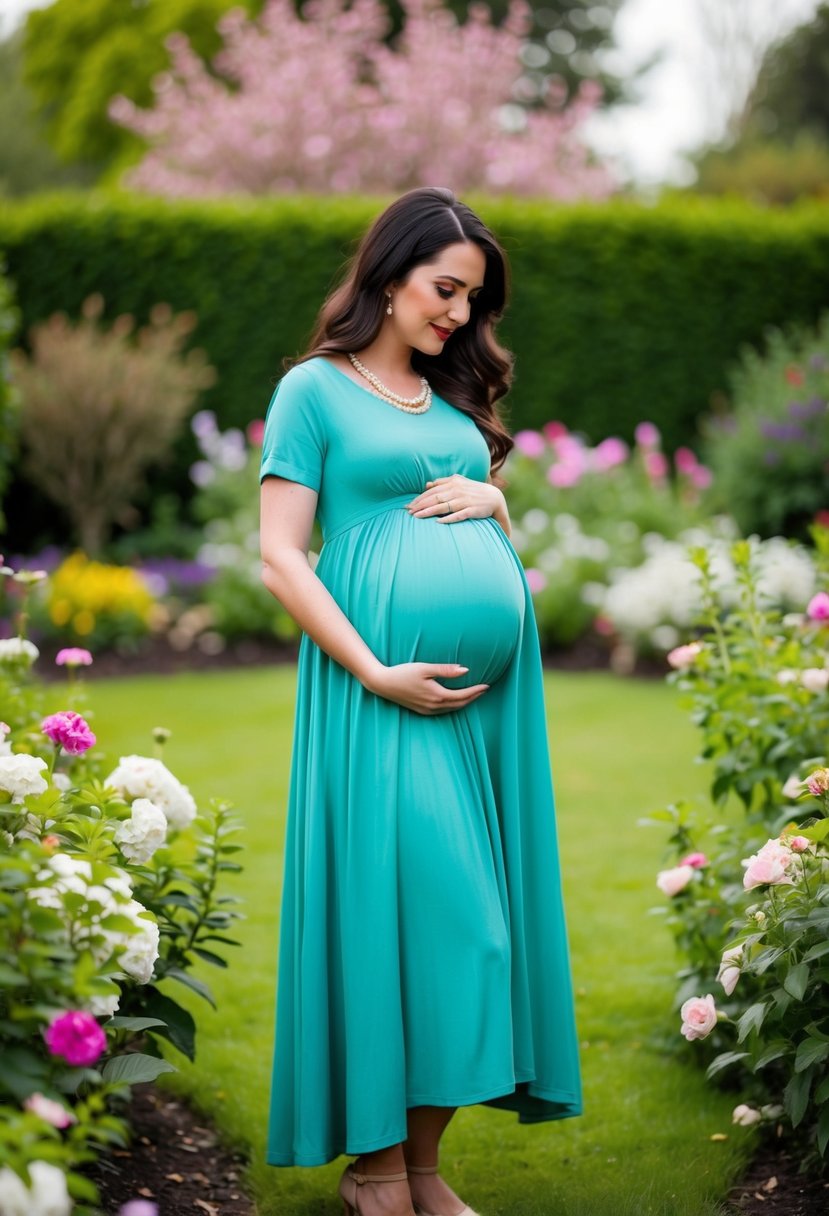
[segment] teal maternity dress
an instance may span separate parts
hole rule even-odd
[[[501,526],[490,517],[449,524],[411,516],[404,507],[433,479],[455,473],[486,481],[491,463],[486,442],[472,420],[435,394],[429,411],[416,415],[397,410],[320,356],[292,367],[277,384],[266,416],[261,471],[316,489],[323,543],[315,571],[372,651],[387,665],[413,661],[456,662],[469,667],[468,675],[443,681],[451,687],[487,682],[491,688],[465,709],[435,716],[421,715],[371,693],[305,635],[301,640],[286,839],[267,1162],[275,1166],[312,1166],[405,1140],[407,1106],[483,1104],[516,1112],[521,1123],[566,1118],[582,1111],[579,1061],[546,732],[539,645],[531,598],[519,559]]]

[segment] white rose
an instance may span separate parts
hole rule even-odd
[[[760,1122],[762,1118],[761,1111],[745,1104],[741,1104],[734,1108],[732,1116],[732,1122],[737,1125],[746,1127],[751,1126]]]
[[[16,1172],[7,1167],[1,1167],[0,1172],[0,1212],[5,1216],[28,1216],[30,1197],[27,1188]]]
[[[73,1204],[68,1192],[65,1175],[61,1169],[45,1161],[35,1161],[29,1164],[29,1171],[32,1181],[29,1203],[28,1216],[70,1216]]]
[[[134,755],[121,758],[118,767],[106,778],[106,783],[117,790],[125,799],[147,798],[163,811],[169,825],[176,830],[186,828],[196,816],[197,810],[195,802],[187,787],[182,784],[160,760]]]
[[[146,863],[158,848],[166,842],[167,819],[163,811],[151,801],[145,798],[137,798],[132,804],[132,813],[130,818],[120,823],[114,834],[114,838],[124,856],[131,862],[141,864]]]
[[[798,799],[805,788],[805,781],[799,778],[796,773],[789,776],[782,788],[782,793],[784,797],[790,800]]]
[[[733,993],[740,975],[740,962],[742,958],[744,946],[740,945],[727,949],[723,952],[717,978],[728,997]]]
[[[801,684],[809,691],[815,693],[825,691],[829,683],[829,670],[821,668],[808,668],[802,671],[800,679]]]
[[[120,910],[129,917],[141,931],[137,933],[124,933],[118,937],[125,945],[125,949],[120,956],[118,962],[122,969],[139,983],[144,984],[150,981],[159,952],[159,926],[154,920],[150,920],[140,914],[147,911],[138,901],[132,900],[130,904]]]
[[[0,662],[13,662],[24,660],[29,664],[33,663],[39,656],[39,650],[33,643],[26,639],[15,637],[7,639],[0,640]]]
[[[39,795],[47,789],[47,783],[41,774],[48,766],[42,758],[24,754],[0,755],[0,790],[4,790],[11,794],[12,803],[21,804],[27,795]]]
[[[696,868],[686,864],[662,871],[657,874],[656,884],[663,893],[671,897],[682,891],[692,879]]]
[[[117,1011],[120,1001],[120,991],[112,994],[94,994],[87,998],[86,1009],[95,1016],[111,1016]]]

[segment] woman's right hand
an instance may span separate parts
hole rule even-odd
[[[452,663],[410,662],[391,666],[382,666],[372,674],[370,681],[364,682],[369,691],[421,714],[430,715],[444,714],[464,708],[488,690],[489,684],[478,684],[460,688],[447,688],[438,682],[439,678],[458,678],[467,672],[468,668]]]

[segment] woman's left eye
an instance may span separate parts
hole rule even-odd
[[[442,298],[447,299],[451,297],[453,293],[451,290],[445,289],[438,286],[436,290]]]

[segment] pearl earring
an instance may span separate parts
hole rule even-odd
[[[387,314],[390,315],[392,314],[392,310],[391,295],[388,295],[389,302],[386,311]]]

